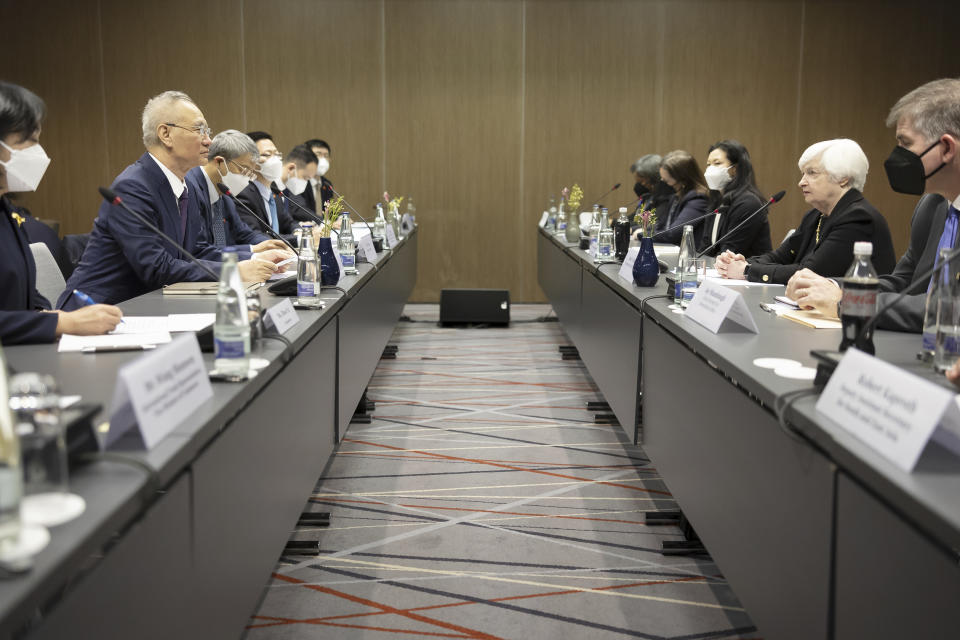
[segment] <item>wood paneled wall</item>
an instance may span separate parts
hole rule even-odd
[[[54,160],[38,193],[24,196],[22,201],[41,217],[58,218],[65,233],[88,232],[100,203],[96,190],[142,153],[139,116],[146,99],[165,89],[181,89],[195,98],[214,129],[270,130],[283,152],[310,137],[324,137],[332,146],[331,180],[365,214],[384,190],[415,197],[421,229],[420,276],[413,300],[436,301],[442,287],[509,287],[515,301],[543,300],[535,274],[535,224],[551,194],[578,181],[589,200],[619,181],[624,185],[606,201],[611,208],[632,199],[629,165],[642,154],[685,148],[703,161],[712,141],[736,137],[750,148],[763,191],[788,190],[788,196],[770,216],[775,241],[799,221],[805,207],[797,189],[796,159],[807,145],[825,138],[850,137],[862,144],[872,164],[865,195],[887,216],[899,251],[905,250],[914,198],[891,193],[881,166],[894,141],[883,121],[895,98],[930,78],[960,75],[953,36],[960,21],[960,3],[935,1],[697,0],[172,0],[162,3],[48,0],[29,3],[0,0],[6,39],[0,77],[30,87],[48,102],[42,142]]]

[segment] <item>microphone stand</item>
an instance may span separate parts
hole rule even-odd
[[[708,247],[697,253],[696,258],[699,258],[720,244],[743,226],[755,216],[773,204],[779,202],[785,194],[785,191],[781,191],[773,196],[759,208],[748,216],[739,224],[725,234],[719,239]],[[718,208],[715,213],[719,211]]]

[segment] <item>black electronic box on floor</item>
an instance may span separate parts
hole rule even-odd
[[[440,326],[447,326],[461,324],[486,324],[500,326],[508,326],[510,321],[510,296],[508,290],[492,289],[442,289],[440,300]]]

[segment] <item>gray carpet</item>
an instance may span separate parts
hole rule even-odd
[[[331,527],[299,534],[321,540],[319,557],[282,557],[244,636],[249,640],[292,638],[383,639],[387,638],[564,639],[652,638],[657,639],[759,638],[754,625],[710,558],[667,558],[658,553],[660,541],[681,538],[676,527],[645,527],[642,512],[675,507],[668,491],[641,449],[632,445],[618,426],[595,425],[585,403],[602,399],[582,363],[561,360],[557,345],[569,344],[559,324],[530,321],[551,311],[547,305],[515,305],[510,328],[443,329],[436,327],[437,305],[408,305],[406,312],[415,322],[400,322],[391,341],[400,347],[397,360],[382,360],[368,389],[377,405],[372,424],[353,424],[306,508],[331,512]]]

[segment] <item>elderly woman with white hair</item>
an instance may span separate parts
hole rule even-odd
[[[867,241],[873,244],[873,263],[879,275],[890,273],[897,261],[888,225],[882,214],[867,201],[861,192],[865,184],[869,163],[860,146],[851,139],[838,139],[815,143],[805,150],[798,162],[801,173],[800,188],[806,202],[814,208],[805,214],[798,229],[773,251],[749,258],[727,251],[717,257],[716,268],[722,277],[774,284],[785,284],[794,273],[805,268],[825,277],[842,277],[852,261],[854,242]]]

